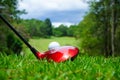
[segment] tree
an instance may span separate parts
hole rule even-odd
[[[0,13],[7,17],[7,18],[13,20],[11,18],[15,19],[19,18],[19,14],[20,15],[27,12],[24,11],[26,10],[20,10],[22,11],[18,10],[18,0],[1,0],[0,2],[0,6],[3,8],[0,8]]]
[[[42,25],[40,28],[41,33],[42,32],[43,37],[48,38],[51,36],[52,36],[53,32],[52,34],[52,26],[51,22],[49,18],[48,18],[46,19],[45,19],[44,23],[40,24]]]
[[[48,37],[49,36],[53,35],[52,34],[52,26],[51,22],[49,18],[48,17],[45,21],[45,26]]]
[[[115,54],[115,37],[116,33],[115,35],[116,31],[116,30],[118,26],[119,17],[118,17],[120,10],[120,1],[118,0],[111,0],[112,11],[111,12],[111,21],[112,19],[111,24],[111,49],[113,57]]]
[[[63,36],[68,36],[67,33],[68,27],[62,24],[61,25],[53,29],[53,35],[56,36],[60,37]]]
[[[67,32],[67,36],[69,36],[74,37],[75,35],[76,30],[77,26],[78,25],[70,25],[72,26],[68,27]]]
[[[61,37],[62,33],[59,29],[60,28],[53,28],[53,36],[60,37]]]
[[[26,37],[32,37],[30,38],[37,37],[43,37],[43,35],[40,29],[41,29],[42,25],[44,22],[40,20],[32,19],[28,19],[30,20],[21,20],[19,24],[20,26],[24,26],[24,31],[26,31],[26,35],[25,33]],[[22,34],[23,34],[23,33],[22,32]]]
[[[20,40],[15,36],[14,35],[8,28],[7,30],[5,23],[2,23],[4,22],[0,20],[0,52],[4,52],[9,54],[12,53],[21,53],[19,52],[23,49],[21,47],[20,49],[21,45],[22,45]],[[20,14],[24,13],[24,9],[23,11],[21,11],[17,9],[18,5],[17,7],[18,1],[19,0],[1,0],[0,3],[0,14],[4,16],[11,24],[13,21],[13,19],[15,23],[15,19],[18,19]],[[18,48],[19,46],[19,49],[16,48]]]
[[[47,18],[45,21],[37,20],[35,19],[23,20],[18,24],[26,26],[25,27],[25,29],[27,32],[27,34],[28,32],[31,38],[37,37],[41,38],[39,37],[46,38],[50,38],[48,37],[52,36],[52,25],[50,19]]]
[[[105,44],[102,43],[103,41],[101,37],[102,36],[100,36],[102,31],[100,29],[97,25],[96,20],[96,16],[92,13],[88,13],[84,18],[84,20],[79,23],[77,29],[75,33],[75,35],[79,42],[78,44],[80,48],[82,54],[83,53],[88,53],[90,55],[100,55],[98,54],[103,53],[103,45]]]
[[[96,5],[100,4],[99,5],[97,8],[99,9],[95,11],[98,12],[98,11],[100,12],[96,14],[100,16],[99,18],[98,16],[99,21],[103,20],[104,25],[103,26],[105,27],[103,27],[105,35],[105,51],[106,49],[105,55],[108,56],[113,55],[114,56],[116,52],[115,50],[116,46],[115,44],[116,40],[115,42],[116,38],[115,40],[116,36],[115,38],[116,34],[116,30],[118,26],[119,16],[120,7],[119,4],[120,6],[120,1],[118,0],[100,0]],[[102,25],[102,24],[103,23],[99,24]],[[96,7],[95,5],[94,8]]]
[[[94,48],[99,48],[97,49],[100,53],[104,53],[104,55],[109,56],[115,55],[120,48],[118,45],[119,41],[118,43],[118,38],[119,38],[118,34],[120,30],[119,26],[120,26],[119,24],[120,22],[119,23],[120,13],[119,15],[120,9],[120,1],[118,0],[101,0],[97,1],[93,0],[94,1],[90,1],[90,10],[88,14],[84,17],[83,21],[81,21],[79,25],[78,30],[76,33],[77,33],[77,38],[82,39],[80,43],[80,45],[87,45],[83,47],[82,48],[86,50],[88,54],[89,53],[93,51],[95,51],[97,54],[98,52],[94,50],[96,49]],[[93,41],[95,41],[94,42],[95,45],[96,46],[91,48],[90,46],[94,45],[90,42]],[[98,45],[98,44],[98,42],[100,44]],[[100,52],[101,51],[103,52]]]

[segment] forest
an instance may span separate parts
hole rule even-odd
[[[18,0],[1,0],[0,3],[0,15],[4,16],[14,27],[27,41],[32,38],[51,38],[52,36],[57,37],[62,37],[64,36],[75,37],[73,38],[77,39],[79,48],[82,55],[92,55],[90,56],[102,55],[107,57],[110,56],[119,56],[120,54],[120,13],[120,0],[92,0],[88,1],[90,7],[89,12],[87,12],[82,21],[78,22],[80,23],[76,25],[67,26],[62,24],[61,25],[57,27],[53,26],[51,21],[50,18],[45,19],[44,21],[40,20],[32,19],[21,19],[20,16],[22,14],[26,14],[28,13],[24,10],[18,10]],[[6,28],[6,24],[0,19],[0,52],[3,53],[7,54],[11,54],[13,53],[18,54],[22,51],[23,45],[23,44],[19,38],[7,27]]]

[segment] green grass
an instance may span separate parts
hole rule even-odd
[[[25,56],[21,56],[11,55],[7,56],[3,55],[0,55],[0,80],[97,80],[119,80],[120,78],[120,57],[114,57],[116,58],[111,57],[109,58],[99,57],[101,56],[97,57],[82,56],[78,55],[78,57],[73,61],[68,60],[68,61],[62,63],[48,62],[45,60],[37,60],[31,52],[27,52]],[[64,40],[64,38],[53,38],[54,41],[55,40],[61,41],[60,43],[63,45],[66,44],[73,44],[75,45],[77,44],[74,44],[75,40],[73,38],[73,43],[72,40],[72,39],[69,38],[70,40],[67,40],[68,39],[66,36]],[[42,40],[42,39],[32,39],[30,42],[31,44],[37,47],[42,47],[36,42],[42,41]],[[53,39],[44,39],[43,39],[44,44],[40,42],[40,43],[44,45],[44,48],[40,50],[46,50],[45,47],[49,44],[46,44]],[[61,43],[62,42],[63,39],[64,43]],[[70,41],[71,43],[68,43],[68,41]],[[66,43],[65,43],[65,39],[66,41]],[[28,51],[27,49],[26,51]]]
[[[59,42],[61,46],[65,45],[69,45],[76,46],[77,43],[76,42],[75,38],[69,37],[58,37],[60,38],[56,37],[52,37],[51,39],[46,39],[42,38],[38,39],[31,39],[30,41],[31,45],[32,45],[39,50],[42,51],[48,50],[48,46],[50,42],[55,41]]]
[[[41,39],[30,39],[30,41],[29,41],[32,46],[36,48],[34,49],[38,49],[36,50],[43,52],[47,50],[48,50],[48,46],[50,42],[55,41],[59,42],[61,46],[68,45],[77,46],[77,42],[75,38],[71,37],[53,37],[49,39],[39,38]],[[25,48],[24,52],[25,50],[25,54],[26,53],[31,51],[27,48]]]

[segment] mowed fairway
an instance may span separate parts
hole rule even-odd
[[[60,63],[50,62],[44,59],[45,60],[37,60],[27,47],[24,50],[25,55],[24,56],[8,55],[10,56],[0,55],[0,80],[120,80],[120,57],[114,57],[107,58],[98,56],[96,57],[84,56],[78,55],[76,59],[73,61],[69,60],[65,62]],[[57,41],[62,45],[71,45],[76,46],[76,40],[73,38],[66,37],[62,37],[60,38],[42,39],[32,39],[30,40],[30,44],[31,44],[40,51],[46,51],[48,46],[49,42],[53,41]]]
[[[48,47],[49,43],[54,41],[59,42],[61,46],[68,45],[76,46],[77,44],[76,40],[74,39],[76,38],[70,37],[53,37],[49,39],[42,39],[44,38],[36,39],[31,39],[30,41],[31,45],[32,45],[38,49],[38,50],[43,51],[48,50]]]

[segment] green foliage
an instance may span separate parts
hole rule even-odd
[[[26,51],[24,56],[16,56],[15,54],[7,56],[5,55],[0,54],[0,78],[4,80],[14,79],[17,80],[21,79],[24,80],[45,80],[97,80],[95,79],[102,80],[119,80],[120,78],[119,73],[120,75],[120,68],[119,64],[120,60],[120,57],[112,57],[106,58],[102,56],[95,56],[97,57],[89,56],[81,56],[80,52],[79,54],[74,61],[69,60],[65,62],[59,63],[51,62],[53,61],[49,62],[46,59],[42,60],[37,60],[33,54],[31,54],[30,50],[29,50],[25,48]],[[30,40],[30,43],[38,49],[38,47],[40,51],[46,51],[46,47],[48,46],[49,42],[54,41],[58,41],[62,45],[68,44],[76,46],[75,45],[76,40],[74,38],[68,37],[58,37],[60,38],[54,37],[54,38],[48,39],[34,39]],[[41,44],[38,44],[39,43]],[[80,51],[81,53],[81,50]]]
[[[53,28],[53,36],[61,37],[64,36],[75,37],[75,33],[77,28],[77,25],[72,25],[68,27],[68,26],[61,24],[60,26],[56,27]]]
[[[7,47],[6,38],[7,35],[4,34],[7,34],[7,30],[0,26],[0,52],[6,51],[7,48],[5,47]]]
[[[39,61],[35,58],[30,57],[33,55],[25,56],[26,57],[18,56],[14,55],[6,56],[1,55],[0,58],[0,75],[1,79],[5,80],[8,79],[13,79],[20,80],[18,79],[29,80],[42,80],[40,79],[47,80],[97,80],[95,79],[104,80],[119,80],[120,78],[119,73],[120,75],[120,67],[119,65],[120,57],[112,58],[113,57],[108,58],[100,57],[93,57],[83,56],[79,56],[73,61],[68,60],[68,61],[62,63],[48,62],[45,60],[39,60]]]
[[[34,19],[26,20],[20,20],[22,21],[18,24],[25,26],[25,30],[26,30],[28,34],[29,32],[30,37],[34,38],[32,37],[37,37],[50,38],[48,37],[52,36],[52,25],[50,19],[47,18],[45,21],[38,20]]]
[[[20,17],[18,16],[24,13],[26,13],[25,10],[20,10],[22,11],[18,10],[18,0],[1,0],[0,2],[0,6],[3,8],[0,8],[0,14],[2,14],[7,17],[11,18],[11,17],[15,19],[18,18]]]
[[[2,30],[4,31],[0,31],[1,34],[0,39],[0,52],[4,52],[8,54],[8,55],[14,53],[19,54],[21,52],[22,48],[22,44],[20,40],[11,32],[10,31],[6,31],[4,27],[4,29],[3,28],[2,26],[0,30]],[[5,28],[9,30],[11,29],[7,28]],[[5,27],[7,26],[3,26]]]
[[[120,14],[119,16],[120,6],[117,5],[120,5],[120,4],[119,0],[115,0],[115,1],[113,0],[112,2],[108,0],[98,0],[100,1],[92,0],[94,1],[90,1],[90,10],[86,15],[83,20],[79,23],[77,30],[75,33],[76,38],[79,40],[79,45],[83,53],[86,53],[94,55],[101,54],[106,55],[104,56],[118,55],[119,51],[118,49],[120,48],[119,45],[119,41],[118,43],[119,38],[118,34],[120,30],[119,28],[120,24],[119,22]],[[114,2],[114,6],[113,4]]]
[[[54,28],[53,31],[53,35],[57,37],[59,37],[63,34],[62,33],[58,28]]]
[[[8,34],[7,38],[6,42],[7,40],[7,45],[8,51],[5,53],[9,54],[11,53],[15,53],[19,54],[20,53],[22,49],[22,45],[21,41],[12,34]]]
[[[26,26],[25,27],[26,32],[31,36],[29,37],[34,37],[32,36],[37,37],[41,37],[42,36],[42,32],[40,30],[41,27],[43,22],[39,20],[32,19],[30,20],[20,20],[22,21],[18,24],[24,25],[22,26]]]
[[[26,30],[28,34],[29,32],[30,37],[34,38],[35,37],[41,38],[39,37],[44,38],[50,38],[52,36],[60,37],[63,36],[69,36],[73,37],[75,32],[76,26],[77,25],[73,25],[69,27],[62,24],[58,27],[53,27],[49,18],[48,18],[46,19],[45,20],[45,21],[38,20],[34,19],[26,20],[21,20],[21,23],[20,21],[19,25],[24,26],[25,30],[25,32]]]
[[[40,29],[40,30],[42,33],[42,37],[46,38],[50,38],[48,37],[52,36],[52,26],[51,22],[49,18],[47,18],[44,22],[43,24],[42,22],[42,25]]]
[[[23,36],[24,39],[28,41],[30,37],[29,33],[27,31],[26,25],[25,27],[24,25],[20,23],[20,19],[18,24],[17,22],[12,23],[12,24],[17,31],[18,31],[21,36]]]
[[[115,42],[116,47],[115,49],[118,56],[119,55],[120,55],[119,51],[120,53],[120,40],[119,42],[120,38],[120,25],[116,31],[116,41],[115,39],[116,43]]]
[[[22,44],[14,35],[10,30],[10,29],[5,26],[5,22],[4,24],[3,21],[2,22],[0,18],[0,52],[6,52],[7,54],[16,53],[20,53],[20,52],[22,48]],[[18,7],[18,0],[0,0],[0,14],[6,18],[8,22],[9,21],[11,23],[12,23],[13,19],[15,23],[16,21],[15,20],[17,20],[18,19],[20,14],[25,13],[24,9],[23,11],[21,11],[17,9]],[[20,49],[17,49],[18,48]]]
[[[75,38],[75,34],[77,27],[77,25],[71,25],[67,30],[67,36],[69,36],[73,37],[74,36]]]
[[[51,22],[49,18],[47,18],[44,23],[45,23],[45,26],[47,34],[45,35],[52,36],[52,26]]]
[[[101,32],[99,29],[99,27],[97,26],[95,21],[96,17],[92,14],[87,14],[89,15],[85,16],[83,22],[82,20],[78,26],[78,28],[76,34],[76,38],[79,39],[79,45],[83,53],[89,53],[91,55],[97,55],[95,53],[99,54],[103,52],[104,51],[100,51],[103,49],[102,45],[104,45],[100,42],[102,42],[101,36],[99,36]]]
[[[53,30],[53,35],[57,37],[68,36],[67,33],[68,27],[62,24],[58,27],[55,27]]]

